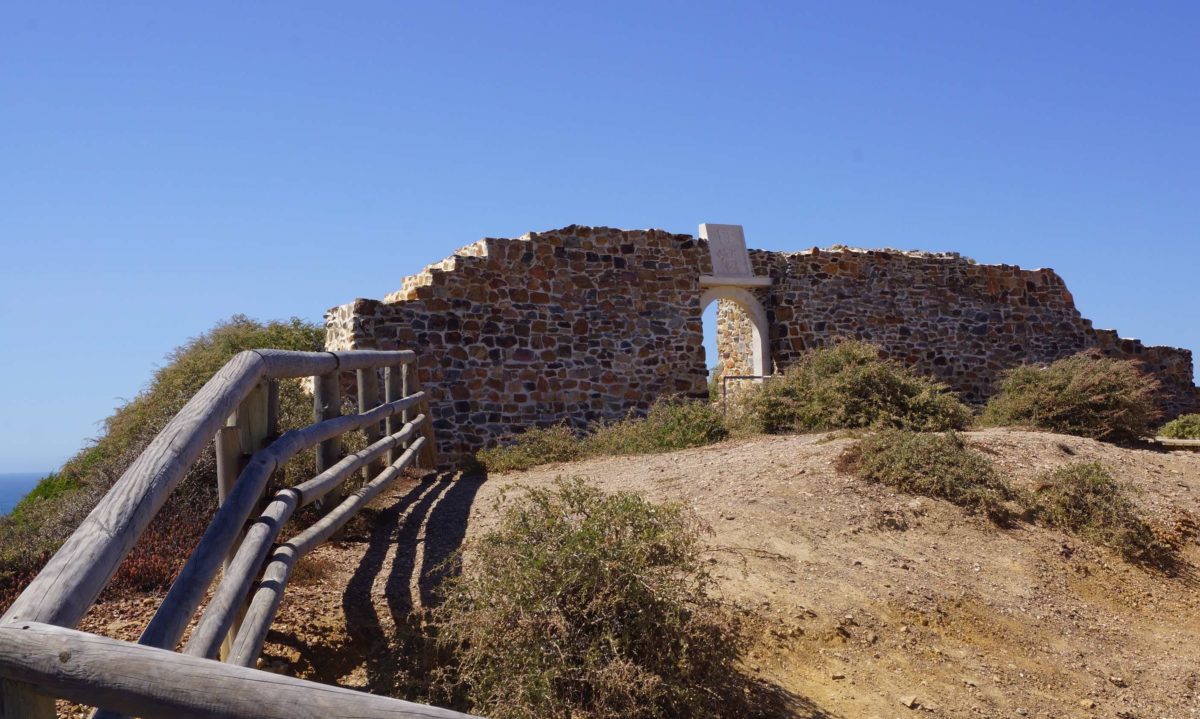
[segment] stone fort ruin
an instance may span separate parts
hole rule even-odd
[[[712,302],[718,303],[718,361],[725,374],[764,375],[785,369],[801,352],[846,338],[862,339],[880,346],[888,356],[942,380],[972,403],[986,400],[1004,370],[1025,363],[1044,363],[1088,349],[1140,361],[1164,383],[1163,407],[1168,416],[1200,409],[1190,351],[1119,338],[1115,331],[1097,329],[1078,312],[1063,280],[1052,270],[978,264],[957,254],[835,248],[797,252],[747,251],[739,225],[701,225],[700,238],[661,231],[575,226],[508,239],[486,238],[404,280],[401,289],[380,300],[358,299],[327,312],[327,349],[414,349],[431,404],[441,456],[453,462],[528,427],[565,422],[578,426],[646,409],[655,399],[668,394],[706,396],[709,364],[703,346],[702,312]]]

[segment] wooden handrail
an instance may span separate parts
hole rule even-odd
[[[140,638],[138,643],[163,648],[172,648],[178,643],[209,586],[260,498],[271,473],[297,454],[331,438],[362,427],[425,401],[424,394],[416,394],[376,408],[366,414],[342,416],[285,433],[265,449],[256,453],[238,479],[232,491],[204,532],[203,536]]]
[[[462,713],[274,674],[264,671],[185,655],[41,623],[25,622],[0,626],[0,674],[73,701],[148,719],[211,719],[215,717],[251,717],[265,719],[469,719]]]
[[[295,560],[325,540],[420,457],[431,470],[436,464],[428,399],[408,366],[417,358],[412,351],[295,352],[276,350],[252,350],[239,353],[214,375],[150,443],[0,619],[0,717],[55,717],[53,695],[108,708],[94,716],[113,717],[127,710],[143,716],[269,716],[256,695],[230,698],[229,710],[195,698],[195,687],[225,665],[211,660],[224,641],[232,641],[230,658],[249,667],[257,658]],[[91,606],[167,498],[215,435],[218,440],[221,505],[136,645],[70,631]],[[74,673],[40,672],[29,664],[37,653],[28,643],[35,634],[45,642],[83,642],[81,646],[139,646],[141,652],[164,652],[174,670],[155,673],[157,684],[138,684],[127,671],[108,672],[101,652]],[[317,406],[315,424],[274,437],[278,413],[278,379],[312,376],[326,403],[336,400],[339,373],[356,372],[360,394],[359,413],[339,417],[335,407]],[[248,532],[243,531],[272,474],[301,450],[324,446],[322,471],[304,483],[277,491]],[[291,561],[278,565],[279,551],[266,565],[264,579],[247,606],[248,596],[271,544],[296,508],[329,496],[333,507],[325,516],[286,545]],[[403,702],[373,698],[337,704],[363,717],[465,716]],[[226,573],[187,647],[188,658],[167,650],[175,647],[222,563]],[[365,450],[340,459],[338,438],[360,428],[373,440]],[[361,468],[370,482],[343,501],[338,497],[340,484]],[[294,697],[279,705],[283,716],[309,716],[295,711]],[[376,372],[385,369],[387,396],[380,402]],[[301,681],[311,691],[347,691]],[[313,716],[344,716],[336,711],[323,709]],[[249,605],[247,621],[238,627],[238,615]],[[255,682],[236,672],[228,681]],[[412,377],[398,394],[399,376]],[[17,626],[38,631],[18,634],[10,630]],[[224,426],[236,410],[237,426]],[[134,663],[151,655],[134,653]],[[423,410],[410,420],[410,409]],[[377,440],[385,423],[388,434]]]
[[[417,439],[399,459],[384,469],[377,478],[351,495],[330,513],[288,542],[278,548],[263,572],[263,579],[249,604],[243,624],[234,642],[229,661],[244,666],[253,666],[257,659],[270,626],[273,621],[296,561],[331,536],[373,498],[399,478],[404,468],[414,461],[425,442],[425,437]]]
[[[419,421],[407,425],[396,435],[390,436],[347,458],[309,482],[277,492],[268,507],[250,527],[208,605],[201,620],[191,634],[184,652],[198,656],[215,657],[222,640],[233,624],[233,614],[245,599],[272,543],[295,509],[315,501],[333,486],[349,477],[353,472],[373,458],[381,455],[404,438],[412,435],[421,426]]]

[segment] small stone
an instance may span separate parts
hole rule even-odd
[[[900,697],[899,702],[904,706],[911,709],[917,709],[920,705],[918,698],[914,695],[907,695]]]
[[[1128,686],[1127,682],[1120,676],[1109,676],[1109,682],[1118,687],[1123,688]]]
[[[1096,702],[1090,699],[1084,699],[1079,701],[1079,706],[1085,709],[1094,709],[1096,706]]]
[[[846,677],[846,675],[841,673],[834,673],[830,675],[832,680],[844,680]]]

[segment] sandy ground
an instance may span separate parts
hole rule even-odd
[[[967,436],[1015,482],[1032,484],[1037,473],[1066,463],[1099,460],[1135,489],[1134,500],[1162,529],[1187,538],[1183,570],[1176,577],[1133,567],[1110,552],[1061,533],[1025,524],[1002,530],[945,502],[903,495],[837,472],[835,459],[854,440],[823,435],[760,437],[663,455],[598,459],[477,480],[444,478],[407,481],[375,502],[373,516],[307,558],[272,630],[262,664],[272,670],[397,696],[411,696],[408,682],[424,651],[412,641],[411,611],[433,602],[437,566],[467,538],[492,524],[501,489],[514,483],[543,487],[561,475],[584,476],[604,489],[633,491],[658,501],[683,501],[709,525],[707,557],[724,598],[762,619],[745,669],[790,697],[790,717],[1106,717],[1147,719],[1200,717],[1200,554],[1191,520],[1200,515],[1200,453],[1120,448],[1074,437],[1010,430],[985,430]],[[122,638],[135,638],[154,597],[99,605],[83,628]]]

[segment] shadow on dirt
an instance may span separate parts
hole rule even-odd
[[[367,542],[366,552],[341,596],[349,635],[343,644],[328,647],[300,646],[293,639],[273,632],[270,639],[300,650],[314,680],[335,684],[350,671],[363,667],[372,692],[417,701],[427,701],[437,664],[435,650],[421,619],[422,612],[437,605],[437,590],[451,558],[464,542],[468,520],[483,479],[435,476],[416,483],[396,493],[392,505],[372,511],[369,524],[364,522],[341,538],[346,542]],[[803,697],[799,697],[771,683],[740,675],[730,680],[737,684],[733,695],[738,697],[738,715],[758,717],[801,717],[807,719],[839,719]]]

